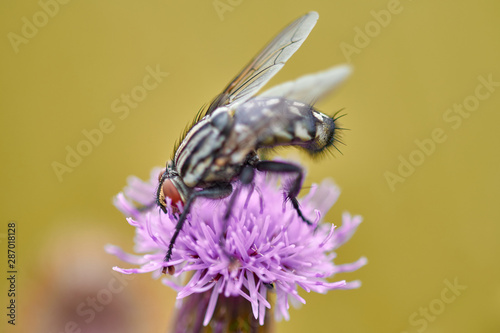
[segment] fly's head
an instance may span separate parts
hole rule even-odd
[[[167,213],[166,206],[166,199],[167,197],[171,199],[171,203],[174,213],[178,213],[178,203],[185,204],[186,192],[186,186],[183,182],[177,171],[173,162],[169,161],[164,169],[159,173],[158,178],[159,182],[156,195],[156,202],[160,209],[165,213]]]

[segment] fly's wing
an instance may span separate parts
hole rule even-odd
[[[351,67],[347,65],[339,65],[323,71],[316,73],[303,76],[295,80],[286,82],[282,84],[275,86],[261,94],[259,97],[281,97],[306,103],[311,105],[331,92],[341,84],[351,73]]]
[[[214,100],[210,105],[206,113],[207,115],[211,113],[220,106],[226,105],[232,108],[243,103],[249,99],[275,75],[302,44],[314,27],[319,16],[316,12],[311,12],[294,21],[283,30],[256,55],[245,67]]]

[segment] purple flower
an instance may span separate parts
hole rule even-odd
[[[323,293],[335,289],[350,289],[360,287],[360,281],[327,282],[327,278],[341,272],[351,272],[366,264],[365,257],[351,264],[336,265],[332,262],[336,256],[334,251],[351,237],[363,219],[359,216],[352,216],[346,213],[342,216],[342,226],[338,228],[331,224],[322,222],[322,217],[338,198],[340,191],[331,181],[324,180],[320,185],[313,185],[308,194],[300,200],[303,213],[315,222],[309,227],[297,214],[289,202],[284,202],[283,190],[279,186],[279,179],[257,172],[254,187],[248,186],[242,189],[233,207],[226,230],[222,229],[222,217],[229,199],[219,200],[197,199],[175,244],[170,265],[175,265],[175,275],[163,277],[162,282],[178,291],[178,301],[194,293],[210,293],[202,325],[207,325],[210,321],[220,297],[242,297],[250,303],[253,315],[263,326],[266,308],[272,307],[267,296],[272,292],[276,293],[275,317],[289,319],[289,303],[306,302],[297,292],[298,286],[308,292],[312,291]],[[152,272],[157,279],[165,265],[164,259],[176,222],[171,205],[167,201],[167,215],[161,212],[152,204],[160,168],[152,170],[150,181],[144,182],[135,177],[131,177],[125,190],[116,196],[114,204],[128,217],[128,222],[136,228],[135,251],[138,255],[126,254],[117,247],[108,245],[106,250],[127,262],[140,267],[127,269],[114,267],[116,271],[127,274]],[[225,236],[224,246],[220,244],[221,234]]]

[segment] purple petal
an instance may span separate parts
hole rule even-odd
[[[300,200],[302,211],[315,225],[309,226],[303,222],[289,202],[283,203],[283,191],[278,185],[278,177],[269,177],[264,173],[257,172],[254,180],[256,185],[243,188],[234,203],[229,220],[225,223],[223,218],[229,199],[214,200],[200,199],[194,203],[174,246],[171,261],[165,264],[164,260],[178,217],[172,214],[171,200],[167,198],[166,204],[167,214],[160,213],[155,207],[147,210],[135,208],[135,203],[144,205],[153,200],[159,169],[152,171],[150,180],[145,182],[133,177],[129,178],[126,190],[115,197],[115,205],[130,218],[126,220],[136,229],[134,250],[138,255],[127,254],[117,247],[108,245],[106,251],[139,268],[113,268],[119,272],[126,274],[151,273],[155,279],[161,277],[161,270],[168,265],[175,266],[176,272],[173,277],[163,277],[162,282],[177,291],[177,300],[182,299],[194,293],[211,292],[210,298],[203,325],[208,325],[213,315],[219,295],[242,297],[250,302],[253,315],[262,326],[265,316],[265,309],[272,307],[266,298],[270,292],[264,283],[273,283],[276,294],[275,317],[289,319],[289,303],[295,304],[306,303],[298,294],[297,288],[322,293],[335,289],[350,289],[359,287],[359,281],[327,282],[336,273],[355,271],[367,263],[364,257],[353,263],[336,265],[332,262],[336,257],[334,250],[346,242],[354,233],[362,220],[360,216],[352,216],[346,213],[342,216],[342,226],[337,228],[332,224],[321,222],[327,211],[337,199],[340,191],[330,180],[312,187],[309,194]],[[225,239],[222,249],[220,239]],[[233,186],[242,186],[236,182]],[[192,274],[187,280],[186,274]]]

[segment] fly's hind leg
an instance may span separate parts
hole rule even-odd
[[[301,188],[303,179],[303,170],[299,166],[292,164],[284,162],[270,161],[258,161],[255,168],[259,171],[291,174],[295,174],[295,177],[292,182],[285,187],[287,198],[291,203],[298,215],[303,221],[309,225],[312,225],[312,222],[307,219],[303,214],[300,208],[297,198]]]

